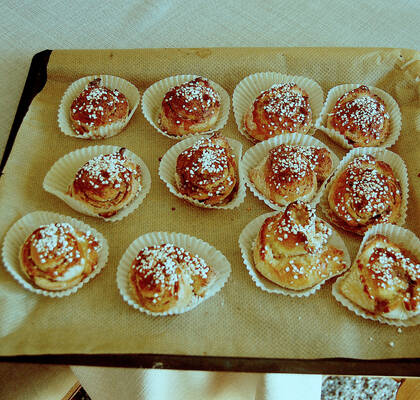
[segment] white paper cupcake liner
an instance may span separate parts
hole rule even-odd
[[[172,139],[178,140],[182,140],[188,137],[199,135],[205,135],[222,129],[228,120],[230,108],[230,97],[226,90],[218,84],[210,80],[207,80],[210,84],[220,96],[220,110],[218,118],[213,128],[205,132],[191,133],[193,134],[178,136],[169,134],[160,129],[158,122],[159,116],[161,109],[162,102],[167,92],[174,87],[175,87],[199,77],[198,75],[177,75],[166,78],[155,83],[146,90],[142,98],[142,110],[145,117],[152,126],[161,134]]]
[[[261,227],[266,219],[274,215],[278,214],[278,211],[260,215],[245,226],[239,237],[239,245],[244,263],[252,279],[259,288],[266,292],[290,296],[293,297],[307,297],[315,293],[327,281],[334,277],[332,276],[324,280],[318,284],[308,289],[298,291],[290,289],[284,288],[280,286],[261,275],[255,267],[253,256],[253,248]],[[331,245],[344,252],[344,260],[347,266],[350,267],[351,261],[346,245],[337,232],[327,223],[326,223],[332,230],[332,234],[328,242]]]
[[[179,198],[183,199],[198,207],[217,209],[232,209],[237,207],[244,201],[246,194],[246,189],[243,176],[241,170],[242,144],[238,141],[230,138],[226,138],[230,145],[237,164],[238,181],[239,181],[234,197],[228,203],[220,205],[208,205],[182,194],[178,191],[175,178],[176,172],[176,165],[178,156],[185,150],[191,146],[197,141],[202,139],[202,137],[193,136],[195,137],[190,137],[172,146],[164,155],[161,160],[159,167],[159,175],[161,179],[167,186],[170,192]],[[204,137],[211,137],[209,134]]]
[[[346,93],[363,85],[361,84],[345,84],[334,87],[329,91],[324,105],[318,119],[315,124],[316,128],[324,132],[334,141],[345,149],[350,149],[354,148],[341,133],[326,127],[328,114],[331,112],[339,98]],[[391,132],[387,139],[382,144],[376,147],[388,148],[393,145],[397,140],[401,130],[402,122],[400,109],[396,101],[386,92],[376,87],[368,86],[369,90],[383,100],[388,110],[390,117]]]
[[[137,88],[129,82],[119,77],[108,75],[94,75],[82,78],[72,83],[63,95],[58,111],[58,124],[62,132],[66,135],[83,139],[103,139],[111,137],[121,132],[129,122],[137,108],[140,102],[140,94]],[[129,115],[125,119],[97,129],[92,133],[86,133],[82,135],[77,134],[74,130],[70,118],[70,111],[72,102],[88,85],[91,81],[101,77],[102,85],[112,90],[116,89],[125,95],[129,103]]]
[[[347,153],[345,157],[341,160],[332,177],[331,176],[322,195],[319,204],[325,216],[327,216],[330,221],[340,228],[345,229],[345,227],[341,226],[340,221],[335,216],[329,206],[328,199],[328,194],[335,179],[344,171],[347,164],[355,158],[367,154],[374,156],[378,160],[385,162],[392,168],[394,175],[400,184],[402,197],[400,215],[396,225],[404,225],[406,217],[409,192],[407,169],[405,164],[401,157],[391,151],[381,148],[371,147],[373,148],[356,148]]]
[[[354,262],[358,259],[363,248],[367,240],[376,234],[380,234],[385,236],[393,242],[412,253],[420,261],[420,240],[415,234],[408,230],[398,226],[390,224],[379,224],[370,228],[365,234]],[[385,324],[397,326],[402,326],[406,327],[420,325],[420,314],[414,317],[404,320],[400,320],[392,319],[381,316],[374,316],[368,313],[363,309],[348,299],[340,292],[339,288],[342,281],[350,273],[350,269],[347,273],[337,279],[332,288],[332,293],[336,300],[355,314],[366,319],[377,321]]]
[[[238,83],[234,91],[232,101],[235,119],[240,133],[253,142],[257,142],[257,140],[248,134],[243,125],[243,120],[244,116],[248,111],[260,93],[268,89],[275,84],[282,83],[293,82],[308,93],[309,101],[312,111],[312,121],[314,126],[321,111],[324,97],[322,88],[314,80],[301,76],[296,76],[286,75],[274,72],[261,72],[246,77]],[[311,135],[315,133],[315,129],[313,125],[307,134]]]
[[[259,143],[250,148],[244,155],[241,163],[242,175],[246,184],[254,195],[265,203],[266,205],[275,210],[280,210],[285,207],[277,204],[276,204],[264,196],[254,185],[249,178],[249,174],[250,170],[260,164],[267,156],[269,151],[273,148],[282,144],[305,146],[316,146],[325,148],[330,152],[333,166],[332,173],[339,164],[339,159],[326,145],[317,139],[307,135],[294,133],[279,135]],[[328,182],[328,177],[317,191],[313,199],[307,202],[314,206],[318,204]]]
[[[151,184],[151,175],[146,165],[142,159],[127,149],[125,155],[141,167],[141,188],[137,196],[126,206],[119,211],[113,216],[108,218],[104,218],[92,212],[90,208],[80,201],[70,196],[67,192],[69,187],[73,181],[78,170],[87,162],[93,158],[102,154],[109,154],[117,151],[122,147],[109,145],[104,145],[100,146],[90,146],[76,150],[60,158],[51,168],[44,178],[43,187],[46,191],[56,196],[62,200],[73,209],[83,214],[112,222],[118,221],[127,216],[139,207],[150,190]]]
[[[219,251],[209,244],[195,237],[179,233],[157,232],[153,232],[141,236],[132,242],[122,257],[118,266],[116,278],[118,287],[121,295],[128,304],[138,310],[152,316],[163,316],[181,314],[191,310],[204,301],[215,295],[226,284],[231,272],[231,267],[229,262],[225,256]],[[146,247],[169,243],[182,248],[204,259],[208,265],[212,267],[215,273],[215,279],[210,285],[203,297],[194,295],[191,303],[186,307],[174,308],[164,312],[153,312],[145,308],[138,304],[132,292],[129,277],[129,273],[132,263],[141,249]]]
[[[107,241],[103,235],[88,225],[76,219],[66,216],[54,213],[41,211],[37,211],[26,215],[20,219],[10,228],[5,237],[2,250],[3,264],[7,270],[18,283],[31,292],[49,297],[63,297],[68,296],[76,292],[84,285],[101,272],[107,262],[109,249]],[[65,222],[70,224],[75,228],[83,232],[91,232],[95,237],[100,245],[98,253],[98,263],[94,271],[79,283],[73,287],[62,291],[50,291],[39,288],[28,279],[22,270],[20,264],[19,255],[21,247],[30,234],[41,226],[60,222]]]

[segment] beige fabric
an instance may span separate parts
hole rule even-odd
[[[321,391],[322,375],[267,374],[191,371],[178,371],[113,368],[83,367],[70,367],[93,400],[101,399],[138,400],[151,400],[160,399],[183,400],[277,400],[281,399],[294,400],[319,400]]]
[[[403,111],[403,133],[394,148],[407,162],[411,187],[407,226],[418,235],[419,195],[420,186],[416,174],[420,171],[415,122],[420,119],[418,74],[420,61],[413,61],[418,53],[398,50],[263,49],[154,50],[85,52],[81,51],[56,51],[50,60],[48,84],[32,104],[19,133],[0,185],[0,230],[2,237],[12,223],[28,212],[39,209],[50,210],[82,219],[103,233],[108,239],[111,250],[108,264],[100,275],[74,295],[63,299],[47,299],[25,292],[4,270],[0,270],[0,327],[1,331],[0,354],[75,353],[161,353],[227,356],[297,358],[340,357],[373,358],[396,357],[418,357],[420,353],[419,329],[408,328],[398,335],[396,328],[366,321],[350,313],[332,298],[330,284],[308,299],[290,298],[268,294],[255,287],[242,262],[237,242],[240,231],[251,219],[270,210],[250,193],[238,209],[228,211],[199,209],[172,196],[157,175],[159,157],[175,142],[157,133],[138,110],[126,130],[105,143],[126,146],[143,158],[152,173],[152,190],[138,210],[120,222],[108,223],[78,214],[56,198],[41,189],[45,173],[58,158],[74,149],[93,144],[64,136],[57,130],[56,113],[61,96],[68,85],[78,77],[98,71],[123,76],[143,91],[152,83],[168,75],[185,72],[202,74],[219,83],[231,94],[236,83],[247,74],[268,69],[293,74],[302,74],[317,80],[325,91],[339,82],[361,82],[378,86],[395,96]],[[123,302],[115,283],[116,266],[128,245],[141,234],[155,230],[177,231],[197,236],[213,245],[225,254],[232,264],[232,276],[220,293],[191,312],[176,317],[152,318],[138,312]],[[224,134],[242,141],[245,150],[251,145],[238,133],[232,113]],[[343,234],[354,257],[359,240],[347,234]],[[344,151],[337,148],[322,133],[318,137],[343,157]]]
[[[63,398],[74,384],[77,382],[77,378],[69,368],[65,366],[49,365],[0,363],[0,398],[3,400],[59,400]]]

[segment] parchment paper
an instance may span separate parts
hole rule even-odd
[[[402,110],[403,128],[399,140],[391,149],[404,159],[408,167],[410,188],[407,227],[419,235],[420,154],[418,150],[420,134],[420,56],[416,51],[392,49],[287,48],[228,48],[224,49],[169,49],[105,51],[54,51],[49,62],[47,84],[31,105],[18,134],[11,154],[0,182],[0,235],[2,239],[11,225],[24,215],[35,210],[46,210],[72,216],[86,222],[104,234],[110,245],[109,263],[98,276],[74,295],[60,299],[49,299],[27,292],[13,280],[4,268],[0,268],[0,355],[60,353],[149,353],[226,356],[298,358],[349,357],[369,359],[412,357],[420,357],[420,331],[419,327],[405,328],[398,334],[397,328],[361,319],[336,302],[331,294],[331,284],[327,284],[318,292],[308,298],[292,298],[263,292],[254,285],[242,262],[237,241],[240,232],[250,220],[271,210],[248,191],[246,200],[239,208],[228,211],[197,208],[171,195],[157,174],[159,159],[175,142],[157,133],[147,122],[139,108],[124,132],[110,139],[89,142],[64,136],[59,130],[56,119],[59,102],[69,84],[82,76],[101,73],[121,76],[136,85],[142,92],[155,81],[175,74],[201,74],[220,84],[232,95],[235,85],[244,77],[254,72],[272,71],[309,77],[317,81],[324,90],[324,97],[332,86],[345,83],[362,83],[379,87],[394,96]],[[118,291],[115,280],[116,268],[120,258],[130,243],[139,236],[150,231],[176,231],[199,237],[219,249],[232,263],[232,276],[220,293],[190,312],[174,317],[154,318],[138,312],[124,303]],[[92,144],[107,144],[124,146],[139,155],[147,164],[152,176],[152,188],[142,205],[130,216],[116,223],[108,223],[79,214],[52,195],[43,191],[42,184],[45,174],[56,160],[71,151]],[[232,112],[223,134],[241,141],[245,151],[252,145],[238,132]],[[355,254],[361,239],[339,230],[348,245],[351,256]],[[320,131],[315,136],[328,145],[341,159],[345,153]]]

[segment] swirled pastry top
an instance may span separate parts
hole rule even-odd
[[[414,255],[391,241],[383,235],[377,234],[367,240],[349,275],[344,278],[340,288],[341,292],[355,303],[371,313],[389,318],[404,319],[409,318],[420,313],[420,264]]]
[[[92,271],[96,267],[99,247],[99,243],[89,231],[85,233],[77,230],[71,225],[67,223],[52,223],[54,224],[44,225],[35,230],[25,241],[21,249],[20,258],[22,268],[29,279],[39,286],[48,290],[61,290],[75,285]]]
[[[389,165],[383,161],[377,160],[371,155],[364,155],[354,159],[347,165],[342,173],[338,175],[331,185],[328,196],[329,207],[331,211],[330,215],[335,222],[345,229],[362,234],[372,225],[385,222],[393,223],[399,220],[402,198],[400,185]]]
[[[299,87],[295,83],[291,83],[276,84],[260,94],[256,99],[248,112],[244,117],[244,127],[248,134],[257,140],[262,141],[278,134],[296,132],[306,134],[312,125],[312,112],[308,95],[305,90]]]
[[[210,282],[214,276],[212,268],[201,258],[180,247],[169,243],[147,247],[141,250],[133,262],[130,271],[130,280],[137,299],[140,304],[153,311],[165,311],[174,307],[187,306],[194,295],[203,296]]]
[[[121,148],[119,151],[112,153],[98,156],[90,160],[79,169],[70,188],[70,194],[77,199],[81,201],[97,214],[105,218],[113,215],[131,202],[141,189],[141,167],[127,157],[125,148]]]
[[[336,131],[345,136],[348,142],[356,147],[378,146],[385,141],[390,134],[390,117],[385,103],[380,97],[372,93],[367,86],[363,85],[346,93],[338,99],[334,107],[327,117],[327,127]]]
[[[309,204],[298,201],[289,205],[284,212],[275,215],[266,219],[259,232],[254,249],[254,260],[256,269],[266,278],[283,287],[295,290],[302,290],[310,288],[335,275],[342,272],[347,266],[343,260],[344,252],[327,244],[332,232],[330,228],[320,219],[316,217],[315,211]]]
[[[124,94],[115,89],[113,90],[101,85],[101,79],[97,78],[88,84],[87,88],[83,90],[71,104],[70,115],[73,127],[77,134],[83,135],[89,132],[93,132],[98,128],[109,125],[115,122],[125,120],[129,113],[129,104],[127,99]]]
[[[267,157],[256,167],[250,170],[249,175],[250,180],[261,193],[267,198],[277,204],[282,205],[286,205],[298,199],[309,201],[312,199],[320,185],[325,181],[332,171],[332,161],[330,152],[326,149],[322,147],[312,146],[303,146],[282,144],[271,149]]]
[[[176,178],[178,189],[182,194],[209,205],[214,205],[228,202],[234,194],[238,179],[237,176],[237,165],[231,148],[225,137],[218,133],[208,138],[202,138],[193,145],[185,150],[178,156],[176,166]]]
[[[204,132],[211,129],[217,121],[220,109],[220,96],[206,78],[199,77],[195,79],[173,88],[168,91],[163,99],[159,122],[162,129],[170,134],[177,135],[183,135],[198,132]]]

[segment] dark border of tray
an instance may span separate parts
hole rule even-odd
[[[286,373],[336,375],[359,375],[420,377],[420,358],[367,360],[343,358],[313,359],[290,359],[227,357],[157,354],[44,354],[36,355],[0,356],[0,362],[32,363],[51,364],[143,368],[189,370]],[[26,113],[34,97],[42,90],[47,80],[47,67],[52,50],[44,50],[33,57],[23,91],[0,165],[0,174],[1,174],[12,149],[18,131]]]
[[[0,361],[11,362],[96,366],[160,369],[193,370],[219,371],[287,373],[302,374],[343,375],[364,375],[402,377],[418,377],[420,372],[420,360],[412,358],[398,359],[368,360],[341,358],[317,359],[288,359],[200,356],[147,354],[59,354],[51,355],[1,356]]]

